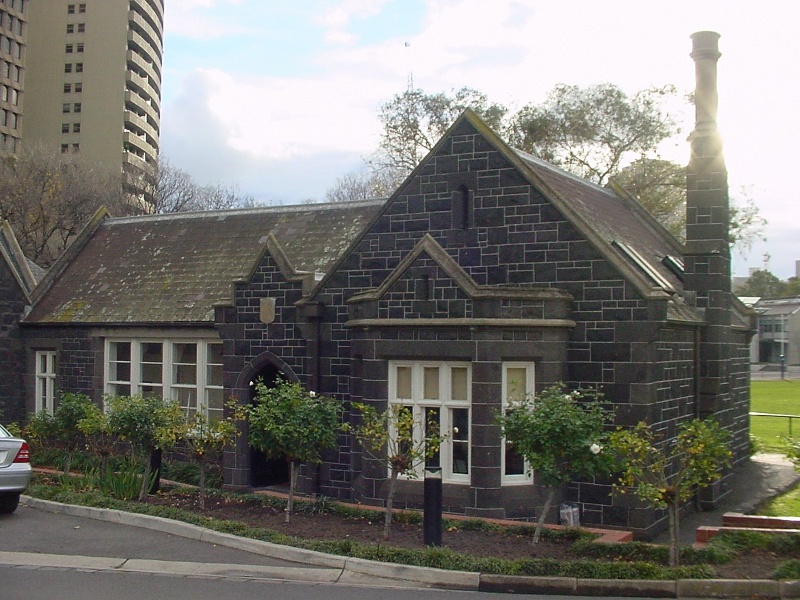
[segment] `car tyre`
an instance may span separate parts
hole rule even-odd
[[[10,514],[14,512],[18,506],[20,498],[20,493],[8,493],[4,494],[0,494],[0,514]]]

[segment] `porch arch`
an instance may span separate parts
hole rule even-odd
[[[226,484],[233,489],[248,489],[281,484],[288,480],[288,463],[279,459],[267,460],[263,453],[252,448],[249,443],[248,423],[242,423],[241,433],[236,440],[233,452],[226,454],[224,463]],[[265,351],[248,361],[237,377],[235,387],[230,391],[238,406],[248,406],[255,396],[255,383],[259,377],[263,377],[268,386],[273,384],[277,377],[290,382],[298,382],[299,378],[292,368],[271,351]]]

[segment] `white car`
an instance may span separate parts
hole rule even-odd
[[[14,512],[18,506],[20,495],[27,487],[32,477],[29,448],[26,441],[12,436],[4,427],[0,426],[0,514],[8,514]]]

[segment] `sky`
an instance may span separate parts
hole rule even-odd
[[[541,103],[556,84],[586,86],[611,82],[630,94],[654,86],[675,85],[683,96],[694,89],[690,34],[707,29],[720,33],[719,92],[719,128],[722,135],[732,198],[752,198],[766,222],[766,242],[757,241],[748,252],[734,252],[733,275],[746,276],[751,268],[766,268],[782,279],[797,275],[795,264],[800,258],[800,204],[794,176],[799,169],[794,156],[800,135],[797,94],[800,90],[800,38],[795,31],[800,20],[800,3],[793,0],[605,0],[180,0],[166,0],[164,61],[162,81],[161,153],[173,164],[189,172],[199,184],[220,183],[234,186],[260,203],[287,204],[322,198],[339,177],[363,167],[364,159],[377,149],[380,135],[379,107],[410,85],[427,93],[449,92],[467,86],[484,92],[490,100],[518,109],[529,103]],[[694,110],[680,102],[684,131],[661,147],[662,157],[685,164],[690,156],[686,137],[693,127]]]

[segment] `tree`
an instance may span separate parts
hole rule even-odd
[[[174,443],[180,444],[188,450],[189,455],[199,468],[199,501],[201,510],[205,508],[206,488],[205,484],[207,468],[210,461],[219,456],[226,445],[234,441],[237,434],[236,421],[244,415],[240,412],[235,410],[228,416],[221,419],[209,419],[202,409],[187,416],[180,427],[174,430],[175,436]]]
[[[387,166],[386,168],[378,170],[372,170],[365,168],[347,173],[337,179],[332,187],[326,191],[326,202],[343,202],[367,200],[391,195],[400,184],[407,173]]]
[[[542,104],[528,104],[512,116],[506,106],[489,101],[484,93],[465,87],[450,95],[442,93],[427,94],[421,90],[408,90],[381,106],[379,116],[383,129],[378,153],[366,161],[375,175],[389,168],[392,172],[390,191],[394,190],[434,145],[465,108],[471,108],[514,146],[599,185],[607,185],[611,180],[627,190],[679,240],[685,236],[685,166],[658,157],[658,145],[681,132],[675,118],[664,106],[677,94],[673,86],[646,89],[629,96],[615,85],[609,83],[585,87],[561,84],[555,87]],[[746,251],[762,234],[765,222],[749,195],[743,189],[740,201],[731,200],[730,221],[730,244]],[[370,176],[356,173],[341,178],[327,194],[334,201],[368,196]]]
[[[729,433],[712,420],[693,419],[682,424],[674,440],[658,443],[657,436],[647,424],[641,422],[631,429],[618,429],[610,435],[609,444],[618,457],[622,471],[617,488],[622,493],[631,491],[651,508],[666,508],[668,512],[670,541],[669,561],[671,566],[677,566],[679,562],[678,542],[679,536],[679,508],[700,488],[706,487],[719,478],[721,469],[729,465],[732,454],[728,447]]]
[[[661,159],[644,157],[634,161],[612,177],[613,183],[625,189],[667,229],[679,240],[685,240],[686,210],[686,167],[673,162]],[[749,250],[756,239],[763,239],[763,231],[766,221],[759,213],[758,208],[745,187],[740,192],[740,198],[730,197],[729,232],[729,241],[731,248],[735,248],[742,252]]]
[[[56,445],[65,452],[64,474],[69,475],[72,457],[76,451],[84,445],[83,433],[79,427],[79,423],[93,408],[94,404],[90,398],[83,394],[65,393],[60,398],[53,413],[53,420]]]
[[[731,198],[730,204],[729,227],[729,239],[731,247],[736,247],[743,255],[751,248],[754,241],[759,240],[766,240],[762,232],[767,223],[766,219],[761,216],[757,206],[749,193],[748,189],[743,187],[740,192],[742,199]]]
[[[626,190],[657,220],[678,239],[685,240],[686,168],[674,162],[656,158],[639,158],[623,168],[612,178],[613,182]]]
[[[100,207],[105,206],[114,214],[122,215],[129,214],[132,210],[123,191],[120,177],[101,170],[82,160],[79,155],[65,155],[48,152],[37,147],[19,155],[0,158],[0,220],[8,220],[26,256],[40,266],[51,266]]]
[[[84,438],[83,433],[79,426],[80,421],[96,406],[87,395],[67,393],[61,396],[52,415],[43,409],[31,417],[26,428],[26,434],[40,446],[52,446],[58,448],[64,452],[64,475],[68,476],[71,469],[71,464],[74,453],[84,445]]]
[[[389,539],[391,527],[393,504],[398,476],[402,475],[412,478],[417,476],[417,466],[437,453],[442,440],[438,427],[438,423],[432,419],[425,424],[425,438],[414,438],[415,424],[413,414],[409,408],[398,405],[392,405],[384,411],[380,412],[373,406],[361,403],[353,403],[357,424],[350,427],[364,451],[389,471],[389,482],[385,509],[383,538]]]
[[[140,204],[144,212],[159,214],[191,211],[218,210],[232,208],[252,203],[252,198],[241,195],[235,186],[228,187],[220,183],[201,186],[196,183],[189,173],[174,165],[166,157],[159,157],[157,165],[148,172],[128,172],[127,188],[138,193],[142,198]]]
[[[672,115],[663,109],[664,102],[676,94],[675,88],[671,86],[643,90],[630,97],[617,86],[608,83],[581,88],[577,86],[560,84],[552,90],[542,105],[526,105],[513,118],[509,127],[511,143],[573,173],[603,186],[629,160],[654,155],[659,143],[680,132]]]
[[[755,269],[745,283],[736,293],[740,296],[748,296],[768,298],[778,298],[784,295],[785,284],[776,276],[766,269]]]
[[[566,394],[559,384],[545,389],[534,397],[530,396],[519,402],[510,404],[507,410],[497,418],[503,435],[516,453],[525,458],[539,482],[547,488],[545,503],[537,520],[532,543],[538,543],[542,528],[557,492],[565,484],[578,478],[609,474],[611,465],[610,455],[603,450],[607,436],[604,430],[611,417],[610,413],[602,407],[597,393],[578,389]]]
[[[178,402],[157,397],[136,395],[128,397],[117,396],[108,398],[109,422],[112,428],[121,439],[129,442],[134,453],[139,455],[145,464],[138,500],[145,501],[151,484],[151,468],[149,457],[155,449],[168,449],[177,437],[176,431],[180,430],[184,419],[183,410]]]
[[[279,379],[273,387],[267,387],[262,380],[257,381],[255,403],[245,408],[249,424],[249,443],[271,458],[286,458],[290,465],[290,488],[285,522],[290,522],[296,485],[298,463],[320,463],[322,451],[336,446],[338,433],[342,430],[341,421],[342,406],[340,402],[308,391],[300,383],[293,383]]]
[[[472,108],[489,126],[498,130],[502,128],[502,124],[507,108],[499,104],[490,103],[486,95],[474,89],[464,87],[449,95],[444,93],[428,94],[418,89],[410,89],[393,97],[390,101],[380,107],[378,117],[382,124],[383,128],[379,144],[380,152],[371,162],[374,169],[379,170],[386,168],[398,169],[406,174],[413,170],[444,134],[447,129],[466,108]]]
[[[85,437],[88,448],[100,459],[100,482],[102,487],[107,480],[109,459],[115,450],[119,439],[111,424],[110,415],[96,404],[92,404],[78,423],[78,427]]]

